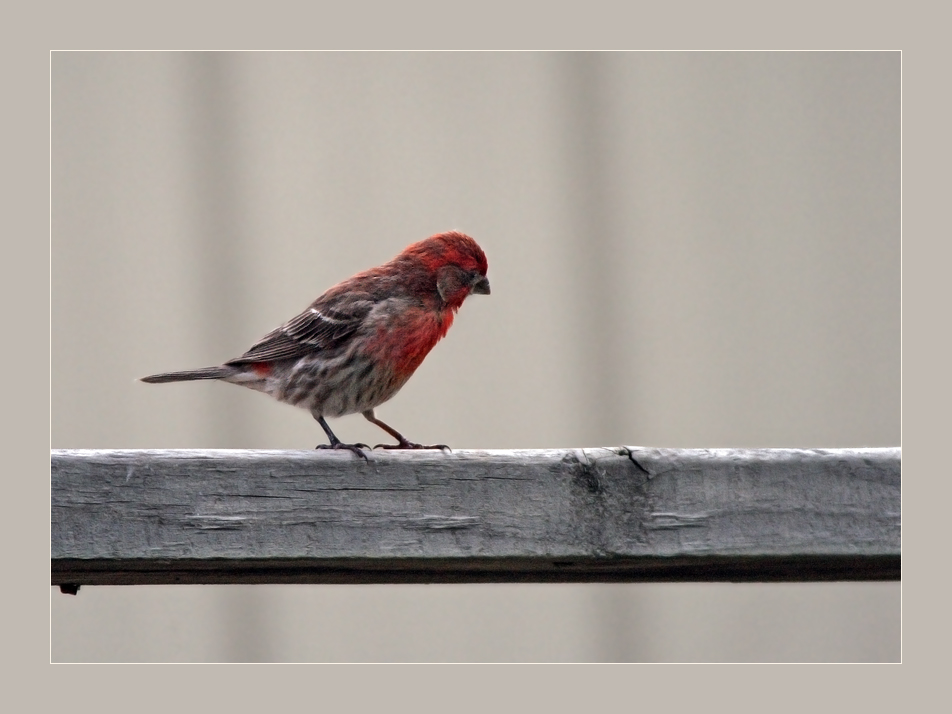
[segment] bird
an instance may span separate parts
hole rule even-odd
[[[201,380],[218,380],[260,391],[280,401],[308,410],[326,434],[330,444],[318,444],[317,449],[346,449],[365,459],[366,443],[344,444],[331,429],[325,419],[358,413],[397,440],[397,444],[378,444],[374,449],[443,449],[446,445],[424,445],[412,442],[375,416],[375,408],[394,397],[418,368],[432,348],[447,334],[462,303],[471,294],[490,295],[487,256],[472,237],[456,230],[439,233],[408,246],[389,262],[359,273],[327,290],[303,311],[257,341],[245,353],[218,366],[156,374],[140,378],[148,384]]]

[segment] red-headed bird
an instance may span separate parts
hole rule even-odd
[[[316,448],[348,449],[365,458],[359,444],[343,444],[333,433],[324,418],[359,413],[399,441],[397,445],[377,445],[390,449],[443,448],[413,443],[374,416],[374,408],[394,397],[453,323],[455,313],[469,294],[490,294],[486,255],[471,237],[452,230],[412,244],[386,264],[358,274],[329,289],[300,314],[262,338],[242,356],[215,367],[142,377],[143,382],[156,383],[212,379],[226,381],[263,392],[283,402],[308,409],[324,430],[330,442]]]

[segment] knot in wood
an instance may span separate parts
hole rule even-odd
[[[582,450],[576,450],[563,458],[562,462],[572,476],[573,484],[593,494],[600,494],[603,490],[597,467]]]

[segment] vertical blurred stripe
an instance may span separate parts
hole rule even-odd
[[[247,204],[255,199],[243,191],[242,177],[246,167],[238,137],[243,122],[242,107],[237,95],[241,88],[240,67],[236,53],[190,52],[181,56],[183,75],[182,90],[185,97],[186,126],[190,174],[187,211],[191,214],[196,238],[193,243],[200,281],[199,304],[195,306],[201,333],[202,351],[209,355],[210,364],[220,363],[244,351],[249,331],[244,321],[252,295],[248,262],[255,259],[247,231]],[[252,427],[248,411],[240,408],[235,394],[230,390],[222,397],[236,403],[236,408],[209,410],[210,441],[215,445],[232,448],[249,446]],[[184,369],[193,365],[180,365]]]
[[[626,272],[633,274],[633,266],[622,265],[623,257],[615,248],[617,241],[637,240],[637,236],[623,236],[614,205],[612,154],[618,150],[613,124],[615,110],[609,73],[613,55],[596,52],[558,53],[556,66],[563,91],[565,178],[571,245],[575,260],[570,282],[574,289],[574,348],[577,352],[575,366],[581,397],[578,442],[590,446],[640,443],[638,436],[630,430],[632,408],[624,402],[629,392],[621,386],[636,377],[636,367],[626,363],[624,348],[627,321],[621,313],[630,308],[621,299],[623,290],[618,277]],[[629,662],[644,659],[637,597],[632,590],[616,586],[593,587],[591,603],[599,661]]]

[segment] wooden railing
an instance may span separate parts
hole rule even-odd
[[[51,583],[71,593],[80,585],[187,583],[333,583],[898,580],[901,576],[901,449],[667,449],[618,447],[554,450],[373,452],[367,462],[346,451],[250,451],[52,450]]]

